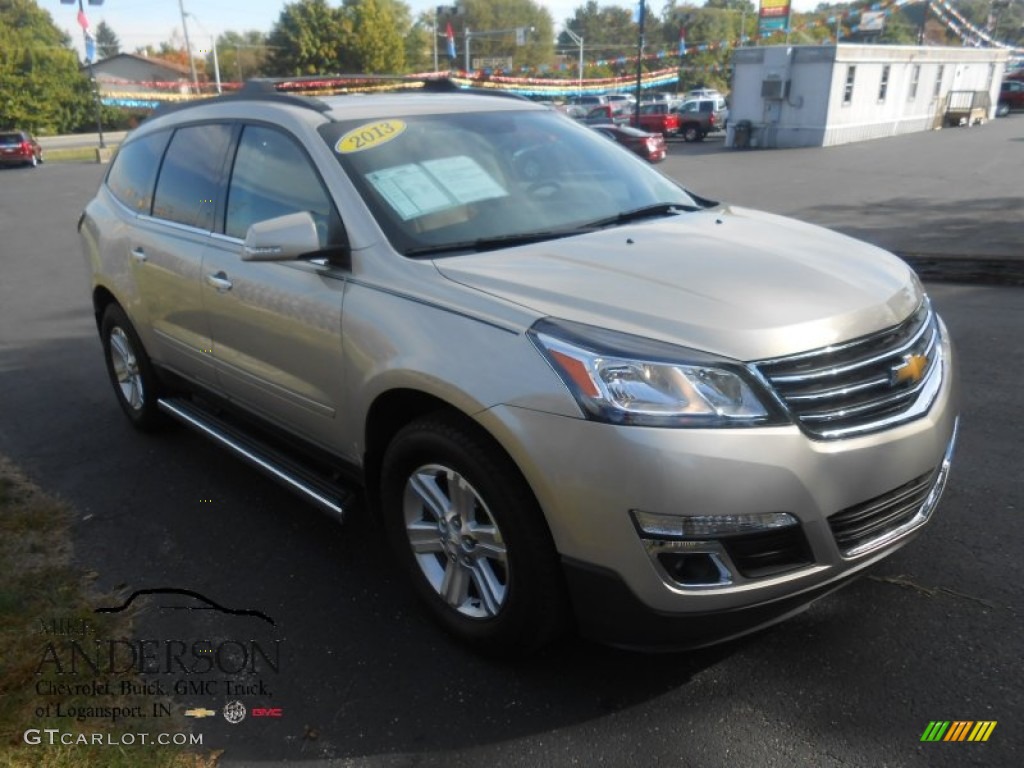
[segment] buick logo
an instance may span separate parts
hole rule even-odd
[[[223,716],[230,724],[237,724],[245,719],[247,712],[246,707],[238,700],[227,703],[223,710]]]

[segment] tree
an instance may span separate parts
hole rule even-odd
[[[22,128],[42,134],[69,132],[88,123],[96,115],[88,78],[82,73],[76,53],[71,47],[69,37],[55,25],[49,13],[41,9],[31,0],[0,0],[0,129]]]
[[[408,6],[391,0],[346,0],[344,11],[351,24],[353,31],[351,49],[358,72],[375,74],[400,73],[405,69],[405,50],[400,22],[406,29],[410,27]]]
[[[119,39],[110,26],[104,21],[100,21],[95,29],[95,39],[98,58],[102,59],[114,56],[120,53],[120,43]]]
[[[267,61],[270,54],[267,37],[262,31],[249,30],[244,32],[228,31],[220,35],[216,41],[219,66],[222,80],[229,81],[235,80],[240,81],[266,74]],[[206,72],[213,72],[213,57],[212,52],[206,58]]]
[[[353,33],[351,22],[339,8],[333,8],[324,0],[299,0],[285,5],[268,38],[272,51],[268,61],[268,67],[273,75],[291,76],[340,73],[351,69],[353,58],[351,50]]]
[[[410,27],[404,37],[405,58],[407,70],[411,72],[419,72],[433,69],[434,34],[434,14],[430,12],[423,12]]]
[[[526,67],[531,68],[549,65],[553,57],[554,45],[553,21],[549,12],[533,0],[461,0],[456,4],[464,11],[452,22],[460,49],[465,45],[464,30],[468,28],[471,32],[470,52],[473,57],[512,57],[514,68]],[[516,29],[523,29],[522,45],[518,44]]]

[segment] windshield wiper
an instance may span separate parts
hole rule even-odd
[[[568,230],[547,231],[509,234],[466,241],[461,241],[414,247],[404,251],[404,255],[411,256],[436,254],[459,251],[469,251],[478,252],[557,239],[581,233],[576,228]]]
[[[584,226],[596,229],[626,224],[646,218],[650,218],[700,210],[699,208],[679,203],[660,203],[622,212],[616,215],[598,220]]]

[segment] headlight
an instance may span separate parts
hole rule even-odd
[[[667,344],[571,322],[546,319],[538,322],[529,332],[529,336],[573,394],[589,418],[612,423],[668,427],[708,427],[761,425],[786,421],[779,412],[755,394],[753,381],[743,365]]]

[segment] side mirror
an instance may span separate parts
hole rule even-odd
[[[254,223],[248,229],[243,248],[242,261],[280,261],[291,260],[303,255],[321,250],[319,239],[312,215],[308,212],[298,212]]]

